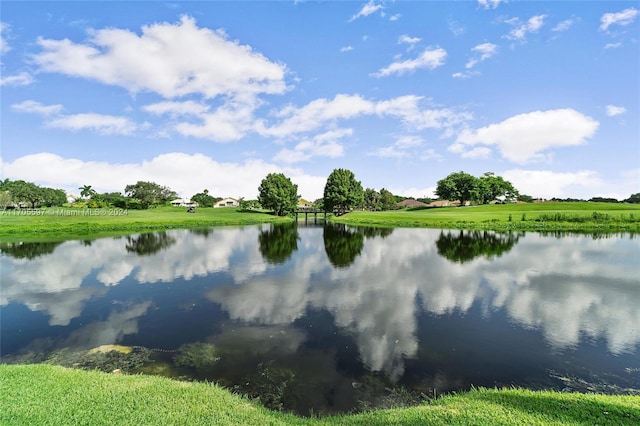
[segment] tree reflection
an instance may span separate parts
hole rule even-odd
[[[127,251],[135,253],[141,256],[154,254],[171,246],[176,243],[176,238],[168,234],[164,231],[160,232],[146,233],[133,236],[127,236],[127,243],[125,247]]]
[[[299,238],[298,233],[297,224],[293,223],[285,224],[274,224],[267,230],[261,230],[258,238],[260,251],[264,259],[268,262],[274,264],[282,263],[291,257],[292,253],[297,250],[297,243]]]
[[[323,235],[325,250],[331,264],[336,267],[346,267],[352,264],[361,252],[363,248],[364,235],[360,232],[350,230],[343,224],[326,225],[323,231]]]
[[[391,235],[393,231],[393,228],[388,228],[366,227],[356,227],[357,231],[363,234],[365,238],[370,239],[368,238],[373,238],[378,237],[385,238]]]
[[[62,244],[62,242],[18,242],[14,243],[0,243],[0,252],[17,259],[26,259],[31,260],[41,256],[47,255],[52,253],[58,245]]]
[[[441,232],[436,244],[438,254],[454,262],[464,263],[472,260],[477,257],[484,255],[488,258],[498,257],[512,249],[520,238],[520,234],[511,232],[507,233],[497,233],[485,231],[465,231],[461,230],[457,233],[453,232]]]

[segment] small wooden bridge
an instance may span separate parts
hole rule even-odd
[[[318,223],[318,214],[322,214],[321,220],[326,223],[326,216],[327,212],[319,209],[313,208],[300,208],[295,211],[296,221],[300,220],[298,215],[304,214],[304,222],[305,224],[309,223],[309,215],[313,214],[313,223],[316,224]]]

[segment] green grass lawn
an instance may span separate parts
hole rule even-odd
[[[244,211],[234,208],[198,208],[195,213],[187,213],[184,207],[160,207],[146,210],[98,209],[83,209],[61,208],[40,209],[32,212],[22,212],[10,211],[0,212],[0,241],[6,242],[43,239],[77,239],[165,229],[192,228],[228,225],[243,225],[291,221],[290,217],[277,217],[265,211]]]
[[[343,216],[332,218],[333,222],[357,225],[402,227],[419,227],[473,229],[510,230],[563,231],[607,231],[640,232],[640,205],[584,202],[551,202],[545,203],[511,204],[400,210],[377,212],[355,211]]]
[[[57,366],[39,364],[35,365],[0,365],[0,424],[5,425],[298,425],[610,425],[640,425],[640,396],[616,396],[519,390],[478,390],[439,398],[414,407],[376,410],[359,414],[316,418],[302,418],[291,415],[267,410],[254,401],[238,396],[210,383],[182,382],[155,376],[123,375],[68,369]]]
[[[338,217],[328,216],[331,222],[368,226],[399,227],[417,227],[494,230],[498,231],[517,230],[550,231],[621,232],[640,232],[640,205],[584,202],[559,202],[555,203],[493,205],[370,212],[357,211]],[[292,217],[277,217],[266,211],[245,211],[233,208],[198,208],[195,213],[187,213],[185,207],[162,207],[146,210],[52,208],[20,213],[13,211],[0,212],[0,242],[66,239],[83,239],[137,232],[167,229],[191,228],[230,225],[244,225],[292,221]]]

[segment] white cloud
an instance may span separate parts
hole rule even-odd
[[[418,151],[417,149],[423,144],[423,140],[419,136],[411,135],[406,135],[398,138],[393,144],[386,146],[377,148],[369,152],[368,155],[384,158],[394,158],[398,159],[402,158],[417,157]]]
[[[376,4],[374,0],[371,0],[363,6],[358,13],[354,15],[350,18],[349,23],[361,17],[365,17],[370,15],[384,8],[381,4]]]
[[[63,105],[58,104],[52,105],[45,105],[39,102],[31,100],[27,100],[16,104],[11,105],[11,107],[14,111],[30,113],[34,113],[47,116],[50,115],[56,115],[62,112],[64,108]]]
[[[411,37],[405,34],[404,34],[400,36],[398,40],[398,44],[408,44],[412,45],[421,41],[421,38],[417,37]]]
[[[606,108],[606,112],[607,116],[614,116],[626,113],[626,108],[613,105],[607,105]]]
[[[353,47],[349,45],[349,46],[342,47],[340,50],[340,52],[346,52],[353,51],[354,48]]]
[[[403,61],[394,62],[386,67],[382,68],[377,72],[371,75],[375,77],[383,77],[395,74],[400,75],[420,69],[434,69],[443,65],[447,54],[446,50],[441,48],[431,49],[427,48],[416,58]]]
[[[90,130],[103,135],[111,135],[115,134],[124,135],[129,135],[135,132],[138,127],[135,123],[126,117],[88,113],[60,116],[51,120],[46,123],[47,127],[73,131]]]
[[[271,61],[249,47],[230,40],[223,32],[197,27],[194,19],[184,15],[178,24],[160,23],[142,27],[142,34],[138,35],[128,30],[112,28],[92,31],[90,40],[84,44],[77,44],[67,39],[59,40],[39,38],[38,43],[42,50],[32,58],[42,71],[58,73],[98,81],[105,84],[122,87],[133,93],[144,91],[155,92],[168,99],[193,94],[200,94],[210,98],[221,95],[234,96],[283,93],[286,89],[284,80],[285,66]]]
[[[467,146],[483,145],[496,146],[504,158],[516,163],[524,163],[541,158],[544,152],[557,147],[579,145],[585,143],[586,139],[592,137],[599,125],[597,121],[572,109],[556,109],[558,110],[538,111],[516,115],[500,123],[494,124],[475,130],[466,129],[459,134],[455,144],[450,147],[451,151],[461,153],[467,152]]]
[[[8,43],[5,37],[5,35],[9,27],[8,24],[4,23],[5,22],[0,22],[0,54],[3,54],[11,50],[11,48]]]
[[[393,14],[395,15],[391,15],[389,18],[390,21],[395,21],[399,20],[402,15],[400,14]]]
[[[618,48],[622,46],[622,44],[621,42],[618,42],[614,43],[607,43],[604,47],[605,49]]]
[[[478,0],[478,4],[484,8],[485,9],[496,9],[499,5],[501,3],[505,3],[508,1],[506,0]]]
[[[575,172],[557,172],[546,170],[530,170],[515,169],[508,170],[501,174],[504,178],[513,184],[521,193],[545,199],[575,197],[577,193],[589,192],[595,195],[598,189],[602,187],[604,183],[595,171],[587,170]]]
[[[563,32],[569,30],[574,23],[576,21],[573,19],[568,19],[558,23],[554,28],[553,26],[552,31],[557,32]]]
[[[34,79],[32,75],[26,72],[22,72],[15,75],[4,76],[0,77],[0,86],[23,86],[28,85],[34,82]]]
[[[103,161],[86,161],[70,158],[66,158],[50,153],[42,153],[23,156],[11,162],[1,162],[2,175],[11,179],[20,179],[35,182],[41,185],[63,189],[71,193],[77,193],[80,186],[90,184],[99,192],[123,191],[125,186],[139,180],[152,181],[168,186],[184,197],[189,197],[207,188],[213,194],[253,199],[257,197],[257,189],[261,181],[269,172],[284,173],[299,186],[299,191],[304,197],[312,199],[321,198],[327,176],[314,176],[305,174],[299,169],[285,168],[258,160],[247,160],[241,163],[223,163],[201,154],[188,154],[175,152],[160,155],[138,163],[111,163]]]
[[[471,48],[472,52],[476,53],[476,56],[468,61],[465,68],[469,69],[473,67],[478,63],[485,60],[490,58],[497,53],[498,46],[494,44],[490,43],[483,43]]]
[[[302,141],[295,146],[294,149],[282,149],[272,160],[278,163],[292,164],[298,162],[307,161],[314,157],[322,156],[333,158],[342,157],[344,154],[344,146],[338,142],[343,137],[352,135],[352,129],[340,129],[327,132]]]
[[[606,13],[602,15],[601,20],[600,30],[605,31],[612,25],[616,25],[625,26],[631,24],[635,20],[639,13],[638,9],[632,7],[616,13]]]
[[[186,115],[199,115],[205,113],[210,109],[209,105],[204,104],[192,101],[177,102],[173,101],[164,101],[162,102],[156,103],[144,106],[142,109],[150,113],[158,115],[168,114],[174,117]]]
[[[514,40],[518,40],[523,41],[528,33],[535,33],[543,26],[546,15],[537,15],[530,18],[526,23],[522,23],[518,18],[512,18],[504,21],[504,22],[513,26],[514,28],[507,35],[503,36],[508,39]]]

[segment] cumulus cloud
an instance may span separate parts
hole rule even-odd
[[[3,54],[11,50],[11,49],[6,39],[5,35],[9,29],[9,25],[3,22],[0,22],[0,54]]]
[[[283,172],[299,186],[299,193],[308,198],[321,198],[327,177],[308,175],[297,169],[285,168],[258,160],[247,160],[241,163],[223,163],[201,154],[167,153],[139,163],[111,163],[103,161],[87,161],[71,158],[66,158],[50,153],[40,153],[21,157],[11,162],[2,162],[2,172],[4,177],[27,180],[46,186],[64,189],[71,193],[77,193],[78,187],[89,183],[99,192],[123,191],[124,187],[139,180],[152,181],[168,186],[183,196],[188,197],[207,188],[211,193],[251,199],[257,197],[257,189],[263,177],[272,172]]]
[[[22,72],[15,75],[4,76],[0,77],[0,86],[25,86],[30,84],[34,82],[34,79],[32,75],[26,72]]]
[[[154,92],[166,98],[174,98],[192,94],[198,94],[210,98],[222,95],[232,96],[282,93],[287,89],[284,80],[285,66],[271,61],[248,46],[229,40],[224,32],[197,27],[195,19],[184,15],[177,24],[158,23],[143,27],[140,35],[128,30],[113,28],[92,31],[87,43],[75,43],[67,39],[61,40],[39,38],[37,42],[42,51],[33,55],[32,59],[42,72],[58,73],[98,81],[104,84],[122,87],[133,93],[144,91]]]
[[[174,117],[188,115],[199,115],[207,112],[210,108],[210,106],[202,103],[192,101],[187,101],[182,102],[170,101],[164,101],[144,106],[142,109],[150,113],[158,115],[168,114]]]
[[[630,24],[634,22],[639,13],[638,9],[632,7],[619,12],[613,13],[606,13],[602,15],[601,20],[600,30],[605,31],[612,25],[616,25],[625,26]]]
[[[404,34],[400,36],[398,40],[398,44],[409,44],[411,49],[416,43],[421,42],[421,38],[417,37],[411,37],[405,34]]]
[[[543,158],[543,153],[551,149],[559,147],[580,145],[593,136],[599,125],[597,121],[572,109],[556,109],[558,110],[538,111],[516,115],[500,123],[494,124],[475,130],[465,129],[459,134],[455,144],[450,147],[453,152],[462,153],[468,152],[470,148],[478,145],[493,146],[497,147],[503,157],[513,162],[522,164],[534,160]]]
[[[383,9],[383,5],[377,3],[373,0],[371,0],[363,6],[358,13],[355,14],[350,18],[349,23],[361,17],[365,17]]]
[[[618,106],[612,105],[607,105],[606,108],[606,112],[607,116],[613,116],[620,115],[626,113],[626,108]]]
[[[569,30],[574,23],[576,19],[568,19],[558,23],[554,28],[553,26],[552,31],[557,32],[563,32]]]
[[[514,169],[505,171],[502,175],[505,179],[511,182],[521,193],[544,199],[574,197],[576,193],[581,193],[588,192],[593,194],[605,184],[596,171],[586,170],[574,172],[557,172],[546,170],[532,170]]]
[[[290,164],[309,160],[314,157],[322,156],[326,157],[335,158],[340,157],[344,155],[344,146],[338,141],[344,137],[352,135],[352,129],[339,129],[317,135],[311,138],[305,139],[297,144],[293,149],[284,149],[277,153],[273,160],[278,163]]]
[[[398,138],[393,144],[386,146],[377,148],[369,152],[368,155],[384,158],[396,158],[396,159],[412,157],[416,157],[418,149],[424,142],[421,137],[413,135],[406,135]]]
[[[483,43],[476,46],[471,49],[475,56],[467,62],[466,67],[468,69],[472,68],[478,63],[485,60],[490,58],[497,53],[498,46],[494,44],[490,43]]]
[[[444,65],[447,54],[446,50],[439,48],[432,49],[426,48],[417,58],[394,62],[371,75],[375,77],[385,77],[394,74],[401,75],[412,72],[418,69],[434,69]]]
[[[512,40],[524,41],[528,33],[536,33],[543,26],[546,15],[537,15],[528,19],[527,22],[522,22],[517,18],[513,18],[503,21],[513,27],[513,28],[508,34],[503,37]]]
[[[622,44],[621,42],[618,42],[614,43],[608,43],[603,47],[606,49],[618,48],[622,46]]]

